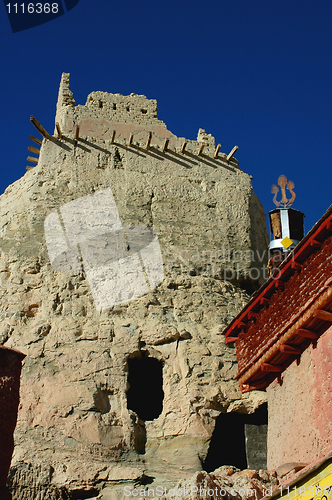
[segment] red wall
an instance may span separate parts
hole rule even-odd
[[[329,453],[332,449],[332,326],[317,340],[317,345],[310,345],[302,355],[299,362],[294,361],[281,376],[281,382],[275,381],[267,388],[269,417],[268,426],[268,469],[274,469],[285,463],[294,462],[309,463]]]

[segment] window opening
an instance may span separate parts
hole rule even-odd
[[[152,357],[148,357],[148,353],[140,351],[140,355],[128,359],[128,378],[129,388],[127,392],[127,408],[135,412],[141,420],[154,420],[161,414],[163,406],[163,400],[164,394],[163,390],[162,369],[162,362]]]

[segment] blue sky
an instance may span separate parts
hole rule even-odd
[[[132,92],[158,99],[159,116],[176,135],[196,140],[198,128],[203,128],[221,143],[221,151],[228,153],[236,143],[240,147],[236,155],[241,169],[252,175],[254,189],[267,212],[273,209],[271,187],[281,173],[294,181],[297,197],[293,207],[305,213],[306,233],[331,204],[331,176],[332,4],[330,0],[266,0],[148,1],[81,0],[71,11],[49,23],[16,33],[12,33],[4,5],[0,7],[1,79],[1,119],[0,123],[1,163],[0,194],[10,184],[22,176],[26,170],[30,134],[38,135],[28,118],[33,114],[49,132],[53,132],[58,88],[62,71],[71,73],[71,87],[77,104],[85,104],[88,93],[98,90],[127,95]]]

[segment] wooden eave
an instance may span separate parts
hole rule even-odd
[[[332,323],[332,276],[325,283],[313,299],[299,314],[294,316],[291,322],[285,320],[285,327],[279,332],[275,341],[269,348],[262,349],[252,361],[251,366],[238,374],[237,378],[242,392],[246,392],[256,389],[263,389],[295,359],[304,351],[311,342],[315,342],[319,337]],[[245,332],[256,320],[257,316],[267,307],[272,296],[287,286],[287,282],[294,272],[301,269],[310,254],[318,251],[322,243],[332,232],[332,204],[324,215],[281,265],[278,275],[269,279],[255,294],[246,306],[224,331],[227,343],[236,342],[238,336],[241,331]]]

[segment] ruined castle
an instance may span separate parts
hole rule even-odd
[[[18,420],[15,435],[15,447],[9,480],[15,499],[44,499],[85,498],[116,499],[125,486],[150,483],[171,486],[204,469],[217,419],[222,414],[250,415],[266,401],[265,394],[257,391],[242,395],[235,377],[237,370],[234,347],[225,344],[223,330],[249,300],[249,292],[259,283],[259,275],[250,274],[251,269],[264,264],[255,261],[256,252],[265,253],[268,244],[263,208],[254,193],[249,175],[241,170],[234,156],[222,153],[211,135],[200,129],[196,140],[175,137],[157,117],[157,102],[135,94],[128,96],[92,91],[85,105],[76,106],[69,84],[69,74],[62,74],[53,135],[44,135],[36,166],[8,188],[1,197],[0,276],[1,282],[0,343],[26,354],[22,371]],[[112,246],[112,269],[120,270],[118,250],[124,263],[112,302],[98,302],[97,295],[105,292],[106,282],[92,246],[98,244],[106,254]],[[140,278],[140,289],[131,295],[121,296],[123,282],[137,284]],[[103,238],[112,225],[112,239]],[[154,244],[152,253],[143,249]],[[232,463],[215,463],[209,468]],[[114,216],[110,222],[110,205]]]

